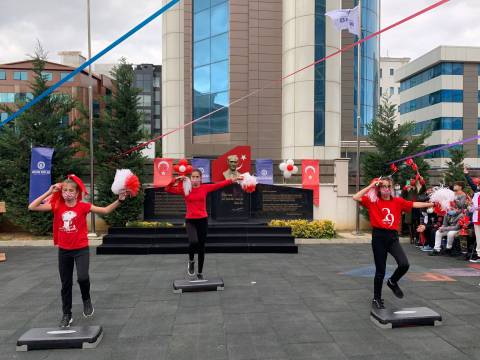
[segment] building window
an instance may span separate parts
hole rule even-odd
[[[380,78],[383,78],[383,70],[384,69],[380,68]]]
[[[416,123],[415,126],[414,135],[418,135],[429,128],[431,131],[450,130],[463,130],[463,117],[441,117]]]
[[[0,122],[4,122],[8,117],[8,113],[5,112],[1,112],[0,115]]]
[[[389,69],[390,73],[390,76],[394,76],[394,69],[392,68]]]
[[[360,136],[367,136],[367,125],[372,122],[375,116],[378,105],[379,77],[378,71],[379,67],[379,41],[377,36],[366,42],[361,48],[361,61],[362,65],[361,74],[361,82],[360,86],[361,92]],[[380,30],[379,29],[379,18],[380,0],[363,0],[361,12],[362,20],[362,39]],[[353,120],[354,128],[354,132],[356,133],[357,104],[358,84],[357,85],[358,71],[357,67],[358,61],[358,47],[355,47],[354,52],[354,116]],[[355,5],[358,5],[358,1],[355,1]]]
[[[450,158],[450,153],[449,149],[463,149],[463,145],[455,145],[449,148],[436,151],[433,152],[423,156],[428,159],[428,158],[432,159],[433,158]],[[445,144],[436,144],[438,145],[429,146],[424,149],[426,150],[430,150],[439,147],[443,146]]]
[[[62,80],[70,74],[69,72],[61,72],[60,75],[60,79]],[[74,77],[73,77],[68,80],[66,81],[68,82],[72,82],[74,81]]]
[[[53,77],[52,73],[51,72],[47,72],[43,71],[42,73],[41,71],[42,78],[46,81],[52,81]]]
[[[152,103],[151,99],[151,95],[147,95],[143,94],[144,95],[138,95],[137,100],[138,98],[138,106],[143,107],[151,107]]]
[[[20,80],[24,81],[28,80],[28,75],[26,71],[14,71],[13,75],[13,79],[16,80]]]
[[[404,103],[400,105],[400,111],[402,115],[406,113],[424,108],[433,105],[444,102],[459,103],[463,102],[463,90],[440,90],[433,93],[428,94]]]
[[[402,81],[400,87],[401,91],[409,89],[434,78],[443,75],[464,75],[464,70],[463,63],[451,63],[443,62],[445,63],[440,63],[425,70],[420,73],[406,79]]]
[[[383,95],[383,90],[381,86],[380,89],[380,95]]]
[[[394,94],[394,87],[390,87],[389,91],[390,89],[390,96],[393,96]]]
[[[6,71],[2,70],[0,70],[0,80],[6,80]]]
[[[315,65],[314,72],[314,146],[325,146],[325,61]],[[318,59],[325,57],[325,31],[326,27],[325,22],[326,0],[315,0],[315,58]]]
[[[193,0],[193,7],[193,118],[197,119],[215,110],[228,106],[229,100],[229,1],[221,0]],[[193,136],[223,133],[229,132],[229,108],[223,109],[193,124]]]

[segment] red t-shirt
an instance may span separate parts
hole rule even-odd
[[[373,228],[378,228],[398,231],[399,229],[402,212],[410,212],[413,206],[413,202],[405,200],[399,197],[395,197],[388,200],[383,200],[380,198],[375,202],[371,202],[368,196],[363,196],[361,200],[361,205],[365,207],[369,211],[370,223]]]
[[[198,187],[192,187],[192,189],[188,196],[185,196],[183,188],[183,182],[180,182],[174,187],[173,182],[165,187],[165,191],[174,194],[183,195],[185,200],[186,208],[186,219],[193,219],[204,218],[208,217],[206,209],[206,198],[208,193],[219,189],[229,185],[234,182],[230,179],[213,184],[203,184]]]
[[[54,243],[60,248],[66,250],[71,250],[83,248],[88,246],[88,232],[86,215],[90,212],[92,204],[78,201],[74,207],[68,207],[64,202],[59,202],[57,206],[53,209],[54,215],[53,228],[54,238]]]

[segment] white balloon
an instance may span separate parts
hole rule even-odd
[[[288,171],[284,171],[283,176],[286,178],[290,178],[292,175],[292,173]]]
[[[292,159],[288,159],[290,160],[287,160],[287,165],[294,165],[294,161]]]
[[[298,171],[298,167],[296,166],[295,165],[292,171],[293,174],[296,174]]]
[[[287,164],[284,162],[283,162],[279,165],[279,169],[282,171],[285,171],[286,167]]]

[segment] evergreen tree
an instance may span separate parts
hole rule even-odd
[[[94,121],[95,140],[94,153],[97,169],[97,177],[95,182],[97,201],[100,206],[104,206],[114,201],[118,197],[112,193],[111,186],[117,169],[129,169],[137,175],[142,183],[144,182],[144,170],[145,158],[139,150],[125,155],[120,154],[138,145],[145,136],[141,128],[143,121],[143,114],[137,110],[139,90],[134,85],[134,72],[131,64],[129,64],[122,58],[119,63],[112,71],[112,75],[115,79],[113,94],[105,97],[105,109],[100,118]],[[143,211],[143,192],[139,191],[138,197],[129,199],[113,213],[104,217],[105,221],[110,225],[117,226],[124,226],[127,221],[136,220]]]
[[[374,121],[367,125],[368,132],[367,141],[375,147],[374,151],[364,153],[361,159],[362,169],[362,174],[366,182],[376,177],[383,175],[390,175],[392,172],[387,164],[391,161],[406,157],[425,150],[424,142],[431,134],[431,129],[425,129],[420,135],[414,135],[415,126],[415,122],[408,122],[397,125],[395,120],[396,112],[396,105],[390,103],[388,98],[383,98]],[[400,169],[393,177],[395,182],[405,186],[407,180],[415,177],[415,172],[409,167],[403,164],[395,164]],[[427,180],[427,172],[429,165],[420,157],[413,159],[418,167],[420,174]]]
[[[463,162],[465,157],[465,151],[461,148],[455,148],[453,147],[449,149],[450,156],[450,160],[447,161],[447,165],[448,167],[444,174],[444,183],[448,185],[453,185],[454,182],[459,181],[465,181],[464,172],[463,173],[464,166]]]
[[[0,130],[0,199],[5,200],[7,208],[6,218],[15,225],[36,234],[46,234],[51,232],[51,213],[28,212],[31,147],[54,147],[52,163],[52,182],[62,181],[68,173],[79,172],[81,168],[80,159],[74,155],[79,151],[78,144],[82,128],[79,121],[74,121],[69,127],[68,120],[68,115],[79,104],[67,94],[53,93],[4,126]],[[2,110],[10,114],[30,100],[38,96],[48,88],[46,79],[42,74],[45,68],[46,60],[46,54],[39,43],[32,58],[34,77],[30,83],[31,93],[22,98],[18,95],[14,106],[2,106]]]

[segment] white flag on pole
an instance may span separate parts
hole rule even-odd
[[[330,17],[334,23],[335,27],[339,30],[347,29],[351,33],[356,35],[360,37],[360,26],[359,11],[358,6],[352,9],[340,9],[327,12],[325,15]]]

